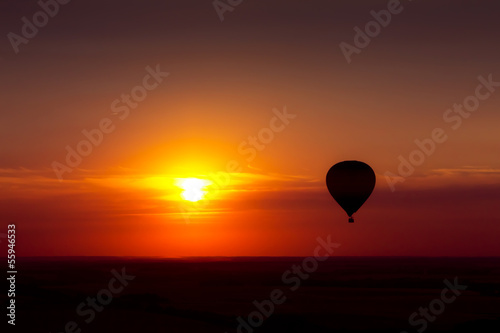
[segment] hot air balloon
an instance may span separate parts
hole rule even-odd
[[[365,163],[353,160],[340,162],[330,168],[326,176],[326,183],[329,192],[336,201],[345,211],[349,218],[350,223],[354,222],[352,215],[361,207],[371,194],[375,186],[376,179],[375,174],[371,167]]]

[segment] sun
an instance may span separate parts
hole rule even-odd
[[[193,202],[196,202],[203,199],[206,194],[204,190],[205,187],[211,184],[211,182],[207,180],[195,178],[177,178],[176,181],[176,185],[182,189],[181,197],[185,200]]]

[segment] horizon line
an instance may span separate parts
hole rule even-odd
[[[290,255],[286,256],[170,256],[139,256],[121,255],[123,256],[115,255],[60,255],[52,256],[40,255],[38,256],[17,256],[17,259],[32,259],[55,258],[121,258],[138,259],[142,258],[159,259],[194,259],[198,258],[205,259],[211,259],[224,258],[228,259],[235,258],[306,258],[311,256]],[[488,256],[454,256],[446,255],[442,256],[408,255],[388,255],[384,256],[368,255],[365,256],[361,255],[344,255],[342,256],[327,256],[327,258],[500,258],[498,255]]]

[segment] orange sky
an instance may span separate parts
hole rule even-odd
[[[332,3],[327,1],[244,3],[221,22],[208,1],[189,4],[168,1],[161,5],[153,1],[103,4],[93,2],[68,4],[15,55],[7,39],[1,46],[1,87],[4,92],[0,122],[0,206],[4,231],[8,223],[17,223],[19,255],[243,256],[310,255],[318,236],[330,235],[339,244],[338,255],[446,255],[467,256],[500,255],[498,236],[500,229],[500,192],[499,123],[500,89],[489,91],[490,95],[456,129],[442,117],[449,108],[475,94],[481,76],[499,82],[498,19],[491,7],[452,3],[412,3],[348,65],[338,46],[341,41],[352,42],[355,26],[362,26],[371,19],[370,9],[383,9],[386,2]],[[334,163],[352,158],[370,164],[378,177],[375,191],[357,214],[355,224],[347,224],[347,216],[329,195],[324,183],[325,174]],[[407,159],[417,147],[414,141],[428,139],[435,128],[442,128],[447,137],[413,173],[391,191],[385,175],[388,171],[397,175],[400,155]],[[53,162],[65,164],[67,146],[74,150],[85,137],[82,131],[102,127],[102,119],[110,119],[100,143],[59,181]],[[223,187],[208,186],[206,199],[199,206],[183,200],[174,179],[192,177],[211,179],[215,173],[230,179]],[[125,118],[113,113],[112,103],[138,88],[157,66],[169,76],[147,79],[147,85],[158,83],[137,106],[130,107]],[[39,9],[35,1],[12,5],[2,31],[21,31],[21,17]],[[269,142],[251,152],[251,137],[260,136]],[[229,160],[242,168],[226,173]],[[273,120],[286,109],[291,118]],[[189,219],[181,212],[191,208]]]

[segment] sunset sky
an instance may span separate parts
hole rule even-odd
[[[55,16],[15,52],[7,34],[22,35],[23,16],[31,20],[40,7],[36,1],[2,1],[0,60],[2,103],[0,118],[0,232],[6,233],[8,223],[17,224],[17,253],[26,256],[80,255],[155,256],[309,256],[316,247],[316,238],[329,236],[341,245],[335,253],[340,256],[500,256],[500,89],[499,4],[492,1],[401,1],[401,12],[347,63],[339,43],[354,44],[355,29],[375,19],[369,12],[387,9],[387,1],[335,1],[245,0],[220,19],[210,0],[168,1],[73,1],[61,6]],[[324,182],[327,170],[342,160],[358,160],[368,163],[376,173],[378,185],[351,225],[346,214],[329,195]],[[418,148],[414,140],[427,140],[438,127],[446,137],[414,172],[390,189],[386,173],[398,174],[400,155],[406,159]],[[67,165],[67,146],[74,150],[85,137],[82,131],[108,129],[75,168]],[[182,181],[191,177],[203,180],[205,198],[194,203],[183,198]],[[465,118],[446,111],[475,94],[482,83],[480,106]],[[136,105],[121,100],[133,91],[148,94]],[[53,165],[64,165],[73,171],[57,175]],[[253,148],[250,137],[259,137],[268,142]],[[489,75],[498,87],[484,87]]]

